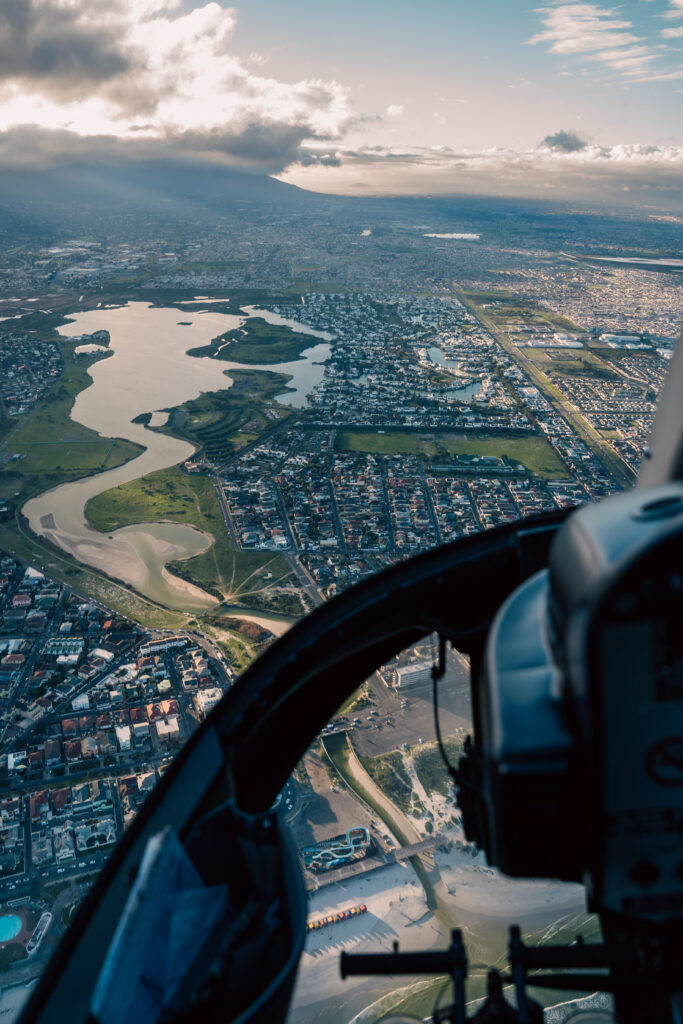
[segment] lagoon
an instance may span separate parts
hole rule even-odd
[[[33,531],[73,555],[76,559],[134,587],[145,596],[170,608],[197,612],[216,603],[214,598],[165,570],[167,561],[192,557],[207,548],[210,539],[195,528],[183,524],[155,523],[125,527],[106,535],[94,529],[84,515],[88,501],[104,491],[187,460],[195,450],[190,443],[131,422],[143,413],[154,412],[152,423],[163,422],[164,411],[206,393],[231,387],[230,369],[269,370],[291,375],[290,389],[280,400],[299,407],[305,404],[307,394],[323,379],[324,361],[330,353],[328,337],[303,352],[300,359],[280,364],[250,365],[189,356],[187,350],[208,344],[212,338],[242,325],[245,316],[205,311],[181,314],[189,323],[178,325],[179,309],[153,306],[144,302],[131,302],[121,306],[75,313],[59,331],[64,336],[90,334],[103,328],[109,332],[111,355],[87,368],[93,383],[77,396],[70,417],[105,437],[124,438],[145,447],[143,453],[123,466],[59,486],[27,502],[22,509]],[[274,313],[249,307],[248,315],[258,315],[271,322],[283,322]],[[318,338],[323,334],[297,324],[294,328]]]
[[[478,380],[473,381],[471,376],[462,373],[460,360],[454,360],[445,356],[441,348],[433,345],[426,350],[432,362],[452,372],[457,376],[462,376],[462,384],[454,383],[454,387],[445,392],[450,397],[461,402],[468,402],[481,391],[481,384]]]

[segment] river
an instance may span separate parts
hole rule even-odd
[[[94,382],[77,396],[70,417],[105,437],[123,438],[144,446],[145,451],[125,465],[57,487],[27,502],[22,509],[32,529],[86,564],[128,584],[147,597],[170,608],[197,612],[216,603],[214,598],[164,570],[168,561],[192,557],[209,547],[209,537],[191,526],[175,523],[156,523],[127,526],[106,535],[95,530],[85,518],[86,503],[101,492],[187,460],[195,450],[188,442],[156,432],[131,421],[143,413],[156,413],[152,422],[159,423],[163,410],[182,404],[204,393],[231,387],[230,369],[269,370],[290,374],[289,390],[281,401],[302,407],[310,390],[322,380],[330,335],[290,322],[298,330],[323,340],[303,352],[299,360],[278,364],[256,365],[187,356],[188,349],[207,345],[211,339],[242,324],[246,317],[209,311],[188,312],[174,308],[158,308],[144,302],[132,302],[122,306],[75,313],[59,331],[64,337],[86,334],[103,329],[109,331],[111,356],[92,364],[87,371]],[[277,315],[250,307],[248,313],[275,323],[283,322]]]

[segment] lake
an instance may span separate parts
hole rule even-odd
[[[142,454],[122,466],[59,486],[27,502],[22,509],[34,533],[45,537],[86,564],[135,587],[140,593],[170,608],[197,611],[216,603],[214,598],[165,570],[167,561],[192,557],[208,547],[208,537],[189,525],[156,523],[124,527],[107,535],[95,530],[85,518],[85,507],[90,499],[106,490],[187,460],[195,450],[189,442],[162,434],[130,421],[144,413],[154,413],[153,422],[163,422],[163,411],[207,393],[231,387],[230,369],[269,370],[292,375],[282,402],[299,407],[304,406],[307,394],[322,380],[325,359],[330,355],[329,336],[290,321],[292,328],[322,340],[302,353],[302,358],[286,363],[255,366],[187,355],[189,349],[207,345],[212,338],[241,326],[246,317],[207,310],[188,313],[172,307],[156,307],[144,302],[132,302],[122,306],[75,313],[59,331],[65,337],[89,334],[102,329],[109,331],[111,355],[87,368],[93,383],[77,396],[70,417],[105,437],[123,438],[145,446]],[[282,317],[249,306],[248,315],[260,316],[272,323],[282,323]]]

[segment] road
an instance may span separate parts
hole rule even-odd
[[[297,579],[301,587],[316,607],[324,603],[324,599],[320,591],[310,575],[306,571],[292,552],[283,552],[284,557],[290,569]]]
[[[293,533],[286,509],[279,486],[273,480],[273,487],[275,494],[276,501],[285,533],[290,549],[294,550],[297,546],[295,542]]]
[[[221,511],[225,527],[233,547],[238,551],[241,546],[238,541],[236,535],[228,507],[218,475],[214,475],[213,480],[214,486]]]
[[[536,386],[558,414],[567,421],[572,429],[589,447],[608,473],[627,489],[633,485],[633,477],[630,471],[579,412],[567,400],[556,393],[545,376],[533,362],[513,343],[505,335],[481,309],[470,301],[460,290],[456,289],[457,296],[471,315],[493,336],[510,358],[514,360],[532,384]]]
[[[391,505],[389,499],[386,476],[386,469],[384,459],[381,455],[379,459],[383,495],[386,507],[386,526],[388,541],[388,549],[395,553],[395,538],[392,517]]]
[[[423,838],[409,819],[385,794],[376,784],[360,763],[351,744],[349,744],[348,769],[351,775],[358,784],[385,812],[387,816],[403,834],[408,840],[408,844],[413,845],[421,843]],[[400,846],[407,845],[401,842],[399,835],[394,835]]]
[[[419,475],[422,483],[422,487],[428,512],[434,533],[436,545],[441,545],[443,541],[429,486],[427,481],[427,477],[424,466],[424,462],[421,458],[419,461]]]

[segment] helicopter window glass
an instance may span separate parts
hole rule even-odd
[[[13,0],[0,26],[0,451],[0,1019],[12,1019],[71,923],[93,881],[175,757],[249,665],[309,612],[400,561],[537,514],[560,512],[634,485],[681,325],[680,115],[676,121],[681,0],[615,5],[578,2],[492,5],[434,0],[429,18],[387,0],[346,6],[270,0],[114,0]],[[464,839],[435,743],[429,670],[438,653],[433,637],[380,669],[329,722],[279,797],[311,885],[311,920],[368,903],[354,928],[357,942],[443,936],[451,923],[465,922],[483,962],[491,962],[494,907],[480,895],[495,877]],[[351,925],[309,935],[293,1022],[319,1011],[321,981],[338,972],[329,955]],[[445,752],[455,762],[468,727],[466,663],[452,652],[438,691]],[[661,702],[683,697],[681,624],[657,637],[656,694]],[[394,865],[353,882],[320,885],[330,837],[362,866],[385,856]],[[366,1009],[360,988],[343,1012]],[[423,851],[402,860],[399,850],[423,843]]]
[[[486,859],[464,835],[452,784],[438,748],[434,721],[432,667],[439,659],[438,638],[434,635],[405,650],[382,667],[353,694],[306,753],[281,795],[286,822],[298,851],[308,894],[307,936],[289,1019],[290,1024],[314,1024],[324,1005],[335,1008],[341,1019],[351,1019],[359,1008],[373,1006],[378,1015],[424,1019],[431,1015],[444,985],[443,979],[395,978],[339,978],[339,952],[389,952],[397,940],[403,951],[447,946],[451,927],[462,927],[471,963],[467,993],[473,998],[484,993],[487,967],[503,963],[507,939],[506,922],[523,912],[538,942],[547,936],[572,938],[579,927],[588,940],[599,937],[598,924],[584,913],[585,895],[582,886],[507,879],[486,863]],[[469,658],[448,647],[445,673],[438,684],[439,724],[447,757],[456,765],[471,725]],[[326,998],[321,1002],[321,978]]]

